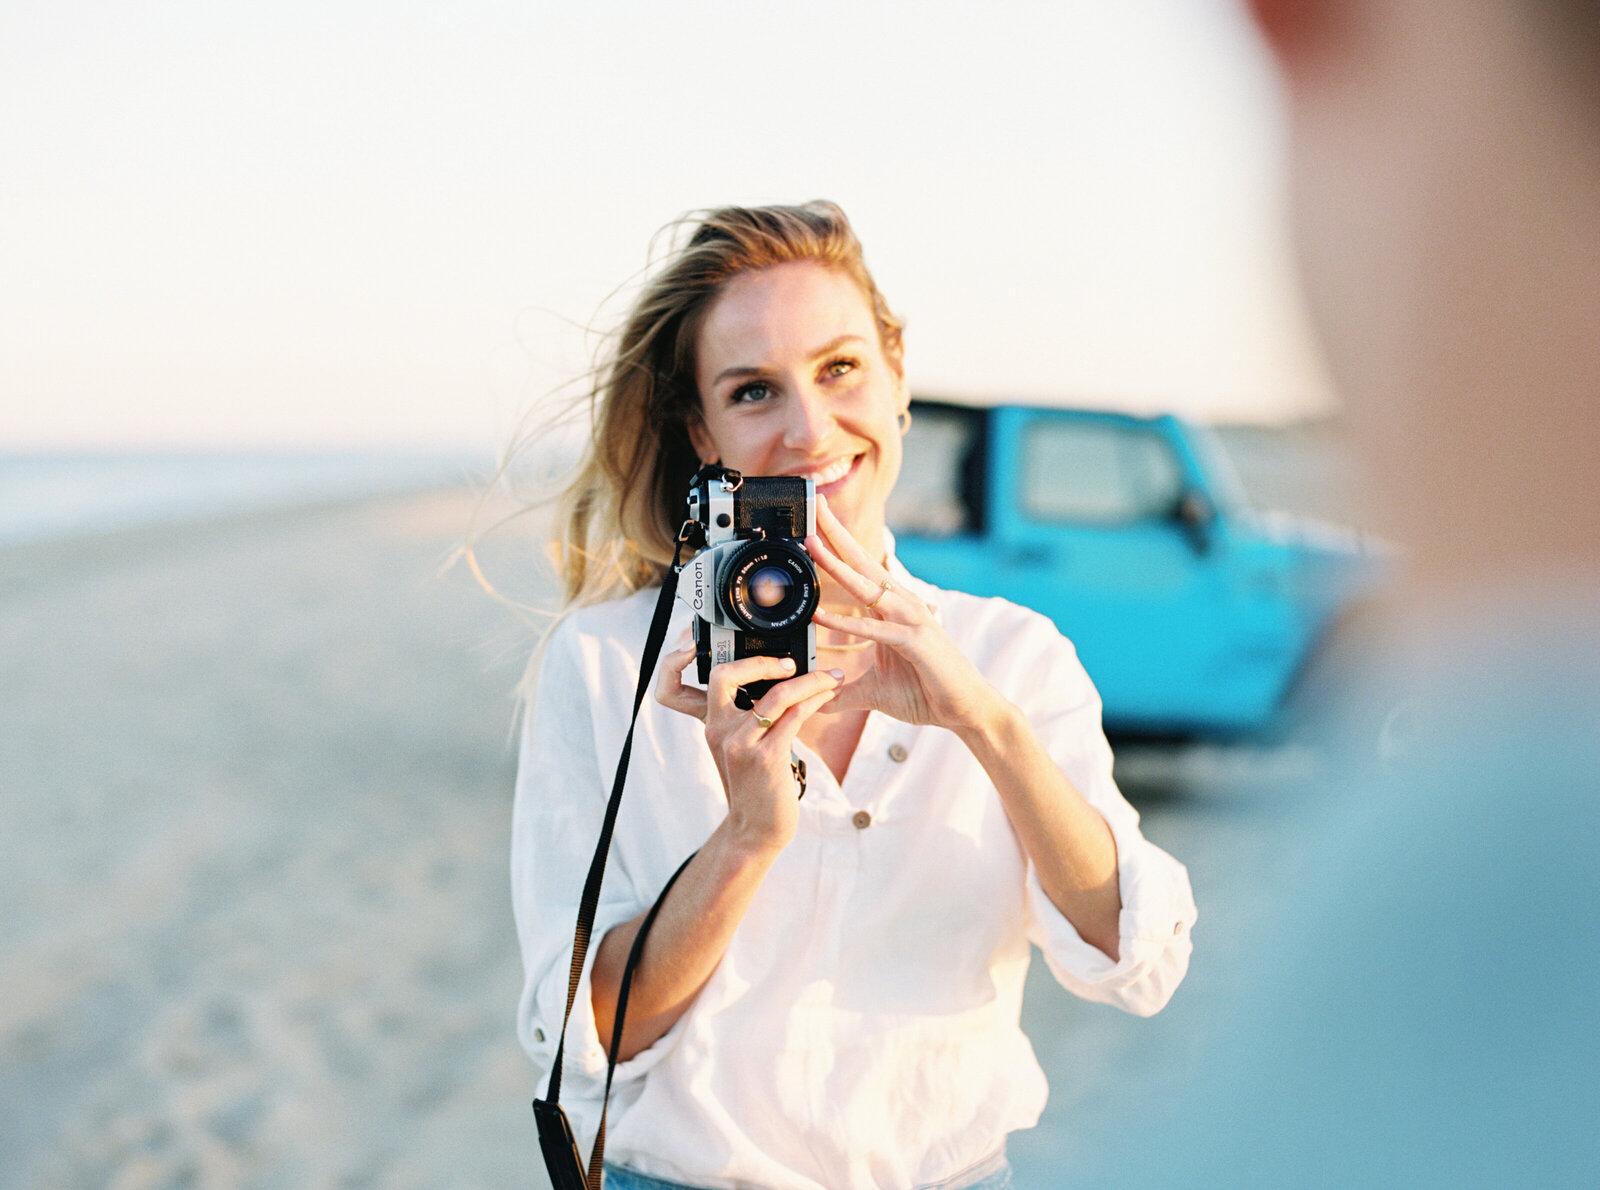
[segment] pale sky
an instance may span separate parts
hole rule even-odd
[[[1179,411],[1203,418],[1269,420],[1325,406],[1326,390],[1292,281],[1280,180],[1280,112],[1266,60],[1230,0],[824,3],[464,2],[81,3],[14,0],[0,25],[0,446],[297,444],[502,446],[526,406],[586,364],[585,324],[609,327],[620,307],[601,303],[644,265],[651,234],[684,211],[706,205],[833,198],[851,215],[889,302],[907,319],[907,368],[918,392]]]

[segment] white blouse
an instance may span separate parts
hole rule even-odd
[[[809,781],[796,836],[771,868],[715,972],[685,1015],[654,1045],[618,1067],[607,1122],[606,1159],[658,1177],[708,1187],[763,1187],[775,1190],[904,1190],[946,1183],[994,1158],[1010,1131],[1034,1125],[1046,1100],[1046,1081],[1018,1021],[1031,940],[1067,990],[1145,1016],[1162,1008],[1187,970],[1196,912],[1185,867],[1141,837],[1137,814],[1116,789],[1097,695],[1072,646],[1045,617],[1007,602],[938,590],[911,577],[893,561],[892,574],[933,608],[946,631],[986,677],[1025,712],[1051,757],[1108,822],[1116,840],[1122,905],[1118,962],[1085,942],[1043,894],[986,773],[953,733],[871,714],[842,784],[802,745]],[[656,591],[577,610],[551,633],[522,743],[513,818],[512,893],[526,979],[517,1021],[522,1044],[547,1075],[562,1027],[577,906],[614,774]],[[645,698],[586,966],[568,1031],[561,1097],[586,1158],[596,1130],[606,1063],[590,1007],[589,966],[605,932],[647,909],[673,871],[725,817],[725,797],[700,722]],[[690,615],[680,604],[668,636],[669,648]]]

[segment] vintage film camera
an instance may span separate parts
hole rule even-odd
[[[802,541],[815,530],[815,485],[811,479],[796,477],[754,477],[714,466],[702,469],[695,477],[688,496],[688,519],[703,527],[706,544],[684,568],[688,581],[679,591],[695,612],[692,628],[700,682],[708,681],[711,666],[747,656],[794,657],[797,675],[815,667],[815,630],[811,620],[818,603],[817,571]],[[747,706],[771,688],[773,681],[756,681],[740,688],[739,705]]]

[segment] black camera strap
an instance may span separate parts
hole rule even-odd
[[[621,977],[608,1054],[607,1074],[595,1144],[586,1171],[567,1117],[559,1105],[566,1030],[574,1006],[589,945],[606,864],[630,758],[638,715],[664,643],[683,563],[684,546],[697,550],[705,544],[704,526],[692,519],[684,521],[676,542],[671,565],[664,576],[643,651],[628,730],[622,746],[600,835],[580,900],[563,1022],[545,1099],[532,1101],[540,1145],[553,1190],[602,1190],[606,1108],[619,1053],[632,981],[647,937],[671,888],[697,852],[690,854],[667,881],[636,933]],[[736,490],[742,478],[739,472],[709,463],[695,477],[694,483],[718,481]],[[791,766],[801,798],[807,788],[805,763],[791,754]]]
[[[622,747],[599,838],[582,893],[576,927],[565,1015],[545,1099],[533,1102],[541,1149],[553,1190],[601,1190],[603,1182],[603,1156],[606,1103],[618,1057],[631,981],[648,933],[668,892],[694,855],[685,860],[669,880],[641,924],[633,942],[620,983],[609,1050],[607,1076],[598,1133],[586,1174],[568,1119],[559,1104],[566,1029],[574,1005],[589,944],[606,863],[627,772],[638,714],[663,645],[682,566],[683,547],[694,540],[698,524],[686,522],[679,534],[671,566],[664,577],[645,645],[627,734]]]

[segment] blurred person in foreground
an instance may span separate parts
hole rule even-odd
[[[1283,72],[1291,114],[1292,202],[1304,281],[1326,352],[1396,536],[1409,552],[1408,577],[1328,732],[1343,741],[1341,769],[1297,827],[1298,881],[1282,890],[1274,927],[1258,940],[1265,973],[1227,1013],[1190,1083],[1147,1109],[1162,1122],[1135,1186],[1600,1186],[1600,102],[1600,6],[1499,0],[1256,0],[1248,6]]]
[[[643,918],[682,859],[694,852],[644,943],[621,1036],[604,1156],[611,1190],[711,1187],[781,1190],[998,1190],[1011,1184],[1005,1137],[1038,1121],[1047,1087],[1018,1019],[1032,941],[1067,990],[1146,1016],[1162,1008],[1187,969],[1195,911],[1185,868],[1140,836],[1137,814],[1116,789],[1097,696],[1072,647],[1043,616],[1002,601],[931,588],[903,570],[884,520],[909,419],[900,330],[839,207],[821,202],[792,207],[722,208],[697,217],[642,289],[595,384],[592,442],[567,496],[562,559],[568,609],[547,637],[519,766],[513,828],[513,899],[527,977],[518,1030],[533,1059],[551,1069],[568,997],[574,915],[627,723],[641,655],[695,471],[713,461],[742,474],[810,477],[818,497],[808,549],[820,569],[816,670],[801,673],[789,658],[748,656],[711,666],[705,689],[693,684],[694,644],[662,657],[655,701],[646,700],[565,1053],[566,1102],[585,1152],[595,1138],[624,965]],[[741,706],[738,685],[777,683]],[[673,630],[686,629],[691,613],[679,604]],[[810,776],[797,789],[796,753]]]

